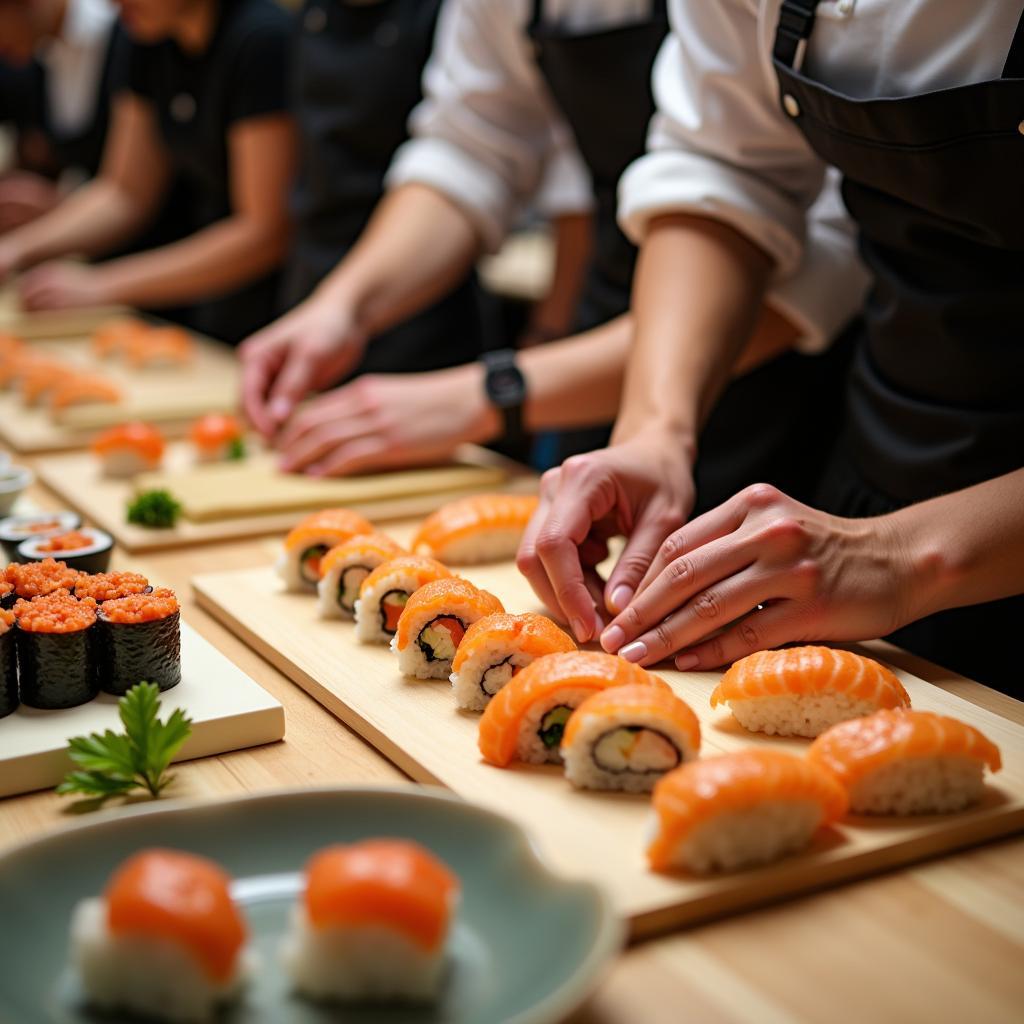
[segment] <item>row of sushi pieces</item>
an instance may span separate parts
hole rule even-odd
[[[183,327],[172,325],[155,325],[136,317],[117,317],[100,324],[91,335],[91,348],[94,356],[103,360],[121,359],[132,369],[175,368],[189,365],[193,361],[195,346],[191,334]]]
[[[162,467],[166,450],[166,437],[156,426],[140,421],[133,421],[112,427],[97,435],[91,444],[91,451],[99,462],[104,476],[112,478],[129,478],[143,472],[158,470]],[[205,463],[244,459],[247,453],[244,427],[237,417],[228,413],[207,413],[196,419],[190,427],[188,437],[197,462]]]
[[[105,572],[109,568],[114,542],[110,534],[98,529],[83,525],[80,517],[69,510],[8,516],[0,521],[0,547],[9,561],[22,563],[36,561],[58,556],[72,568],[87,573]]]
[[[72,915],[70,952],[86,1001],[94,1008],[184,1024],[220,1019],[219,1012],[242,997],[247,980],[265,967],[249,944],[246,918],[231,893],[231,879],[214,861],[172,848],[138,851],[116,869],[102,894],[79,902]],[[278,958],[295,994],[319,1002],[432,1002],[444,985],[447,962],[446,946],[460,898],[460,880],[445,863],[416,843],[403,839],[380,838],[324,848],[310,858]]]
[[[39,562],[9,564],[0,577],[0,718],[13,712],[20,702],[30,707],[51,710],[70,708],[86,703],[102,692],[121,696],[140,681],[150,681],[164,691],[180,683],[180,610],[173,590],[152,587],[146,577],[134,572],[84,573],[49,557]]]

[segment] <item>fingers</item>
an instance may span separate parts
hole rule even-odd
[[[626,544],[610,576],[604,592],[604,604],[613,613],[619,613],[628,606],[648,568],[663,542],[676,523],[666,518],[651,514],[642,517]]]
[[[285,423],[293,413],[297,404],[310,392],[313,373],[312,358],[299,345],[292,344],[284,351],[281,364],[269,388],[266,410],[275,430]]]
[[[683,671],[711,669],[732,663],[756,651],[774,648],[786,643],[813,639],[801,617],[797,601],[783,600],[747,615],[718,635],[683,650],[675,659],[676,668]]]
[[[518,569],[526,578],[542,603],[555,614],[565,620],[550,582],[544,570],[536,550],[537,535],[546,520],[550,504],[550,495],[557,489],[560,470],[555,469],[549,471],[542,476],[540,502],[523,535],[516,559]]]
[[[333,448],[320,460],[310,465],[307,472],[314,476],[340,476],[395,464],[400,460],[400,455],[388,447],[382,439],[371,434],[348,441]]]
[[[374,436],[376,432],[372,423],[365,418],[337,418],[318,424],[296,438],[287,448],[283,449],[280,465],[285,472],[312,472],[315,465],[325,459],[332,451],[356,440]]]
[[[284,359],[285,349],[276,344],[273,336],[260,334],[250,338],[240,350],[242,370],[242,401],[244,410],[248,418],[264,438],[272,436],[276,428],[276,421],[270,416],[266,401],[271,382],[277,373]]]

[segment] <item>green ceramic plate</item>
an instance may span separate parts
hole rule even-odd
[[[67,967],[67,927],[72,908],[79,899],[99,893],[113,868],[133,851],[150,846],[176,847],[214,858],[233,876],[263,966],[241,1006],[224,1017],[231,1024],[429,1024],[520,1024],[559,1021],[578,1005],[594,985],[601,968],[622,945],[624,930],[601,891],[589,884],[565,881],[551,874],[537,858],[525,834],[509,821],[437,789],[407,788],[299,790],[212,804],[162,804],[115,812],[20,847],[0,858],[0,1020],[5,1024],[92,1024],[103,1019],[84,1008],[73,972]],[[292,995],[277,965],[277,947],[299,887],[299,872],[310,854],[324,845],[370,836],[409,837],[423,844],[452,866],[462,880],[463,897],[450,945],[452,965],[442,1000],[430,1009],[351,1007],[331,1010],[313,1006]]]

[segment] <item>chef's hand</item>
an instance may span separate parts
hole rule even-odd
[[[345,305],[313,297],[300,304],[287,314],[250,337],[240,348],[243,406],[250,420],[264,437],[271,437],[290,418],[297,406],[310,392],[324,389],[353,369],[363,353],[367,340]]]
[[[101,305],[111,301],[102,272],[99,268],[70,260],[57,260],[44,263],[26,272],[17,283],[22,306],[28,310],[43,310],[77,308]]]
[[[282,470],[320,476],[339,476],[357,471],[436,462],[450,456],[461,442],[485,442],[501,434],[500,416],[485,398],[482,367],[477,363],[429,373],[394,375],[365,375],[307,404],[288,421],[278,440]]]
[[[659,432],[641,433],[610,448],[570,458],[543,476],[540,506],[531,521],[519,549],[517,564],[541,600],[568,623],[581,643],[595,638],[603,627],[605,607],[614,612],[626,607],[665,537],[685,521],[693,505],[692,457],[676,439]],[[600,581],[595,568],[607,555],[607,538],[624,533],[629,539],[606,585]]]
[[[22,226],[54,208],[61,201],[61,192],[53,182],[43,176],[24,171],[17,171],[0,178],[0,234]]]
[[[670,534],[651,564],[632,602],[605,629],[600,639],[604,649],[647,666],[680,652],[675,660],[678,669],[704,669],[730,663],[753,652],[789,642],[856,640],[884,635],[913,619],[911,559],[890,518],[848,519],[829,515],[800,503],[768,485],[758,483]]]

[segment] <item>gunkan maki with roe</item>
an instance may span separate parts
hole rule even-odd
[[[139,682],[146,681],[156,684],[162,692],[179,684],[181,677],[180,650],[180,609],[174,591],[160,587],[150,593],[142,593],[105,601],[100,609],[97,631],[100,684],[105,692],[120,696]]]
[[[15,617],[12,611],[0,608],[0,719],[14,711],[19,703],[18,692],[17,667],[14,629]]]
[[[91,700],[98,692],[95,632],[97,604],[91,599],[78,599],[64,588],[29,600],[21,599],[14,605],[15,627],[21,701],[27,706],[46,709],[59,709],[77,706]]]
[[[29,601],[37,597],[49,595],[58,591],[70,592],[74,587],[80,575],[78,571],[69,567],[65,562],[47,558],[40,561],[25,563],[11,563],[6,570],[6,578],[13,586],[16,597]]]
[[[14,584],[7,579],[6,574],[6,569],[0,576],[0,609],[8,610],[12,608],[17,598],[14,592]]]
[[[145,576],[138,573],[126,571],[117,571],[80,576],[75,584],[74,592],[77,597],[92,597],[99,605],[106,601],[151,592],[152,588]]]

